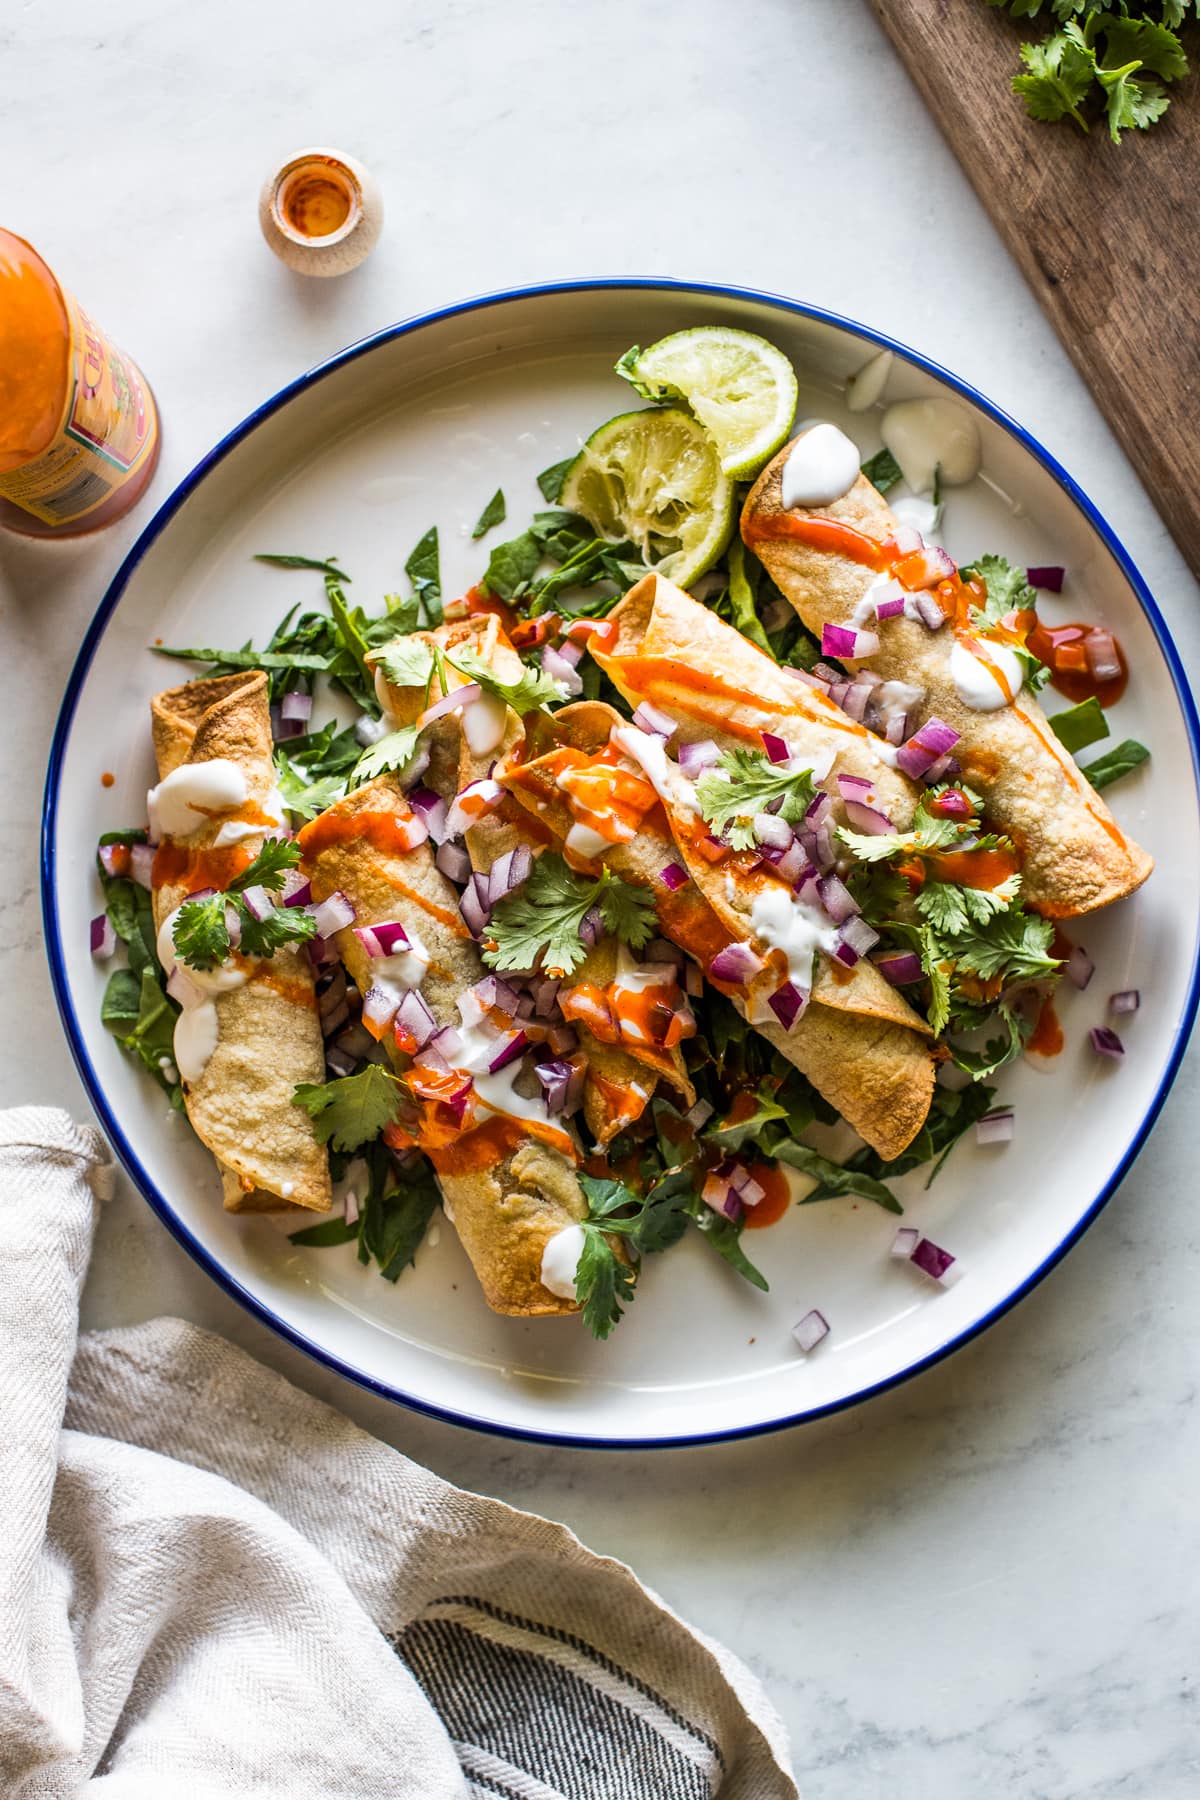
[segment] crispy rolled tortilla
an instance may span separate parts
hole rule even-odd
[[[774,1022],[759,1023],[754,999],[726,982],[714,981],[788,1061],[792,1062],[880,1155],[891,1160],[904,1150],[924,1123],[932,1096],[935,1067],[925,1041],[926,1024],[869,964],[858,964],[842,981],[829,968],[818,968],[810,1005],[790,1032]],[[679,823],[682,837],[690,836],[668,798],[667,806],[649,809],[635,838],[612,846],[604,860],[615,873],[652,890],[661,931],[707,971],[716,953],[747,936],[742,874],[723,864],[715,877],[671,891],[659,878],[665,865],[684,855],[667,823]],[[498,767],[497,776],[564,844],[574,821],[566,793],[558,785],[563,745],[588,757],[604,749],[614,727],[624,724],[612,709],[599,703],[581,703],[561,710],[554,718],[554,743],[538,744],[532,760],[511,759]],[[731,900],[724,891],[727,878],[734,892]]]
[[[876,737],[840,709],[827,695],[790,675],[728,623],[665,578],[652,573],[632,587],[610,615],[607,628],[591,636],[588,649],[632,708],[645,699],[679,721],[678,738],[687,743],[711,738],[724,748],[739,742],[761,751],[763,731],[783,736],[796,756],[811,757],[818,767],[833,762],[831,776],[821,782],[833,795],[835,816],[841,817],[842,802],[833,775],[839,772],[871,780],[876,794],[872,802],[886,812],[898,830],[910,825],[918,795],[914,784],[886,761]]]
[[[578,1014],[573,1020],[587,1063],[583,1102],[584,1119],[599,1148],[604,1148],[639,1117],[651,1100],[659,1078],[671,1083],[689,1108],[696,1098],[680,1049],[660,1050],[649,1045],[632,1048],[598,1039]],[[497,759],[506,756],[525,739],[522,722],[510,707],[500,744],[486,751],[475,751],[453,715],[434,722],[432,732],[437,734],[425,779],[447,801],[472,783],[487,779]],[[553,841],[551,835],[507,791],[500,804],[483,810],[464,833],[473,869],[488,872],[498,858],[522,844],[536,853]],[[416,635],[447,651],[464,644],[489,663],[503,680],[516,682],[524,667],[496,615],[484,614]],[[605,990],[616,977],[617,945],[604,940],[589,951],[570,979],[570,989]],[[426,703],[424,691],[400,687],[379,676],[388,712],[401,723],[414,722]],[[431,699],[442,692],[435,677]]]
[[[903,616],[882,623],[879,650],[862,662],[885,678],[909,681],[925,689],[924,716],[935,714],[961,734],[956,751],[966,782],[983,796],[989,821],[1012,837],[1023,859],[1024,899],[1047,917],[1066,918],[1089,912],[1133,892],[1150,874],[1153,859],[1126,835],[1057,737],[1028,688],[994,711],[981,711],[964,704],[951,677],[951,654],[958,634],[969,650],[977,641],[965,626],[951,624],[935,632]],[[828,508],[786,512],[781,503],[781,480],[790,445],[769,464],[751,490],[742,515],[743,534],[809,629],[819,635],[824,624],[850,625],[854,609],[877,574],[890,568],[897,553],[888,547],[899,525],[884,499],[864,476]]]
[[[442,1147],[429,1150],[447,1209],[474,1267],[489,1306],[499,1313],[530,1316],[577,1311],[575,1302],[552,1295],[541,1283],[542,1255],[551,1236],[586,1216],[587,1206],[572,1164],[577,1152],[568,1132],[560,1126],[496,1114]],[[354,905],[359,927],[399,920],[431,959],[419,990],[439,1026],[459,1025],[458,998],[484,975],[476,945],[460,919],[456,891],[436,868],[428,841],[407,849],[404,824],[412,815],[396,777],[386,774],[351,793],[305,827],[300,836],[306,870],[318,901],[340,889]],[[338,949],[350,973],[364,994],[372,982],[371,962],[352,926],[337,933]],[[397,1070],[403,1074],[411,1062],[388,1032],[385,1043]]]
[[[227,1210],[268,1210],[285,1203],[323,1211],[332,1204],[328,1154],[316,1139],[310,1118],[292,1102],[296,1083],[324,1081],[324,1053],[311,964],[303,948],[284,946],[270,960],[254,961],[232,954],[230,966],[246,976],[244,984],[212,996],[217,1025],[217,1044],[198,1078],[184,1082],[185,1104],[194,1130],[218,1160]],[[153,739],[160,781],[182,767],[220,760],[233,763],[245,776],[245,803],[197,814],[197,829],[183,836],[164,835],[154,863],[153,913],[158,930],[189,894],[208,887],[223,888],[249,864],[267,836],[282,832],[272,801],[274,773],[266,675],[256,672],[198,681],[159,694],[152,702]],[[216,846],[222,826],[241,824],[254,828],[233,844]]]

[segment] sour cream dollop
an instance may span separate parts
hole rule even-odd
[[[546,1243],[542,1257],[540,1275],[542,1285],[558,1297],[574,1301],[576,1295],[576,1276],[585,1241],[585,1232],[580,1224],[572,1224],[559,1230]]]
[[[751,923],[755,938],[769,948],[779,950],[786,959],[791,983],[802,992],[810,991],[812,984],[814,959],[818,949],[832,955],[837,943],[837,932],[825,915],[789,893],[782,885],[773,884],[762,889],[754,898],[751,913]]]
[[[248,787],[244,771],[230,759],[216,758],[189,764],[181,764],[148,793],[148,811],[160,834],[176,837],[186,836],[197,829],[212,812],[235,808],[245,803],[248,797]]]
[[[952,648],[950,662],[950,675],[959,699],[967,706],[976,711],[995,711],[1011,703],[1019,693],[1024,677],[1024,670],[1017,654],[1008,646],[988,641],[986,663],[958,641]]]
[[[819,422],[803,433],[792,446],[782,470],[781,504],[785,509],[824,507],[848,492],[858,478],[860,470],[860,456],[857,446],[831,422]]]
[[[897,402],[885,410],[880,426],[883,443],[897,461],[908,484],[917,494],[932,492],[939,472],[942,485],[961,486],[978,474],[981,455],[979,433],[973,418],[960,404],[943,398]]]

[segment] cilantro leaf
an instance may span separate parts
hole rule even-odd
[[[1073,39],[1065,32],[1058,32],[1040,44],[1026,43],[1021,46],[1020,55],[1028,72],[1012,78],[1012,90],[1022,97],[1031,117],[1052,123],[1068,116],[1086,133],[1090,128],[1080,108],[1092,85],[1096,71],[1094,54],[1087,46]]]
[[[1126,739],[1085,766],[1083,772],[1093,787],[1098,791],[1124,776],[1149,759],[1150,751],[1137,740]]]
[[[303,942],[312,938],[316,931],[316,920],[314,914],[304,908],[275,906],[263,919],[257,919],[245,908],[241,909],[241,932],[239,948],[246,956],[270,958],[286,944]]]
[[[315,817],[344,795],[346,783],[344,775],[330,774],[312,778],[281,749],[277,747],[275,754],[278,788],[285,808],[291,815],[308,820]]]
[[[811,769],[795,769],[789,764],[773,764],[765,754],[738,746],[723,755],[715,768],[704,771],[697,784],[697,799],[706,822],[716,836],[725,835],[734,849],[749,849],[755,844],[753,817],[771,807],[785,823],[799,824],[815,793]]]
[[[861,473],[876,489],[880,494],[886,494],[903,479],[903,473],[896,459],[888,449],[883,448],[861,464]]]
[[[419,727],[414,723],[391,732],[365,750],[356,765],[353,778],[356,784],[361,784],[389,770],[403,770],[413,759],[416,754],[421,733]]]
[[[505,897],[494,907],[488,928],[489,946],[482,952],[485,963],[494,969],[526,969],[536,966],[540,955],[543,967],[569,976],[585,957],[588,949],[579,934],[583,918],[597,905],[608,929],[634,949],[642,948],[657,928],[652,896],[645,890],[623,881],[606,868],[594,882],[575,875],[558,853],[546,852],[539,857],[522,889]]]
[[[1091,696],[1084,701],[1049,718],[1050,728],[1071,754],[1110,735],[1107,719],[1097,697]]]
[[[519,678],[511,683],[497,674],[492,664],[469,645],[461,645],[446,653],[446,660],[461,674],[478,683],[485,692],[503,701],[521,715],[545,706],[549,702],[560,702],[564,696],[560,685],[541,668],[525,665]]]
[[[322,1084],[302,1083],[295,1087],[293,1103],[302,1107],[313,1120],[317,1141],[338,1150],[352,1151],[373,1139],[394,1119],[401,1103],[402,1091],[398,1079],[381,1065],[369,1063],[361,1072]]]
[[[1036,610],[1037,593],[1028,583],[1026,571],[997,554],[985,554],[959,570],[963,578],[979,577],[985,584],[988,593],[984,609],[973,608],[973,622],[983,629],[998,623],[1012,610]]]
[[[603,1230],[584,1222],[584,1240],[576,1272],[576,1294],[586,1326],[597,1339],[605,1339],[623,1315],[624,1307],[632,1301],[635,1291],[635,1271],[619,1258]]]
[[[504,521],[506,517],[506,505],[503,490],[498,488],[483,510],[471,534],[473,541],[481,538],[486,532]]]
[[[438,530],[436,525],[429,529],[419,541],[405,563],[405,571],[413,585],[415,595],[430,626],[437,626],[442,622],[443,614],[441,587]]]
[[[949,945],[958,968],[974,974],[986,981],[1001,976],[1007,981],[1040,979],[1055,974],[1061,963],[1049,953],[1055,932],[1053,922],[1033,914],[1015,911],[996,915],[987,925],[956,934]]]
[[[570,456],[557,463],[552,465],[540,472],[536,478],[538,487],[547,502],[552,505],[559,500],[568,473],[576,460],[576,456]]]
[[[227,898],[222,892],[204,898],[187,900],[179,908],[173,928],[172,936],[178,960],[200,971],[209,971],[224,960],[230,954],[231,942],[226,914]]]
[[[302,909],[276,908],[261,921],[256,919],[239,896],[250,887],[261,886],[273,893],[281,887],[284,875],[300,863],[299,845],[285,838],[268,838],[246,868],[230,882],[227,891],[184,901],[178,911],[172,933],[177,959],[197,970],[206,971],[224,961],[231,951],[231,938],[227,911],[232,908],[238,913],[241,946],[247,955],[269,957],[285,943],[303,941],[315,935],[315,919]]]
[[[373,653],[371,660],[374,667],[382,669],[387,680],[396,687],[427,689],[435,670],[435,657],[433,647],[425,638],[410,635],[398,637]]]
[[[229,883],[228,892],[237,894],[252,886],[260,885],[272,892],[282,887],[284,875],[298,866],[301,854],[298,844],[292,839],[271,837],[267,838],[248,866]]]

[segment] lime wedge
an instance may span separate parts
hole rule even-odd
[[[632,540],[646,564],[684,587],[716,562],[733,534],[736,494],[732,479],[722,471],[716,446],[698,420],[679,408],[664,407],[622,414],[595,430],[568,471],[560,497],[559,505],[583,515],[604,537]]]
[[[724,474],[743,480],[756,475],[789,435],[796,411],[798,393],[796,377],[790,362],[775,346],[759,336],[724,326],[705,326],[674,333],[644,350],[629,350],[615,367],[644,397],[657,401],[683,400],[716,442]]]

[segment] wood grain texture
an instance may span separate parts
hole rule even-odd
[[[1197,317],[1200,285],[1200,33],[1186,34],[1194,72],[1170,88],[1172,103],[1164,119],[1147,132],[1128,132],[1116,147],[1101,123],[1086,136],[1069,123],[1046,125],[1031,120],[1010,87],[1022,38],[1039,37],[1049,28],[1049,16],[1018,21],[978,0],[870,0],[877,14],[971,181],[1145,484],[1195,574],[1200,575],[1200,334]]]

